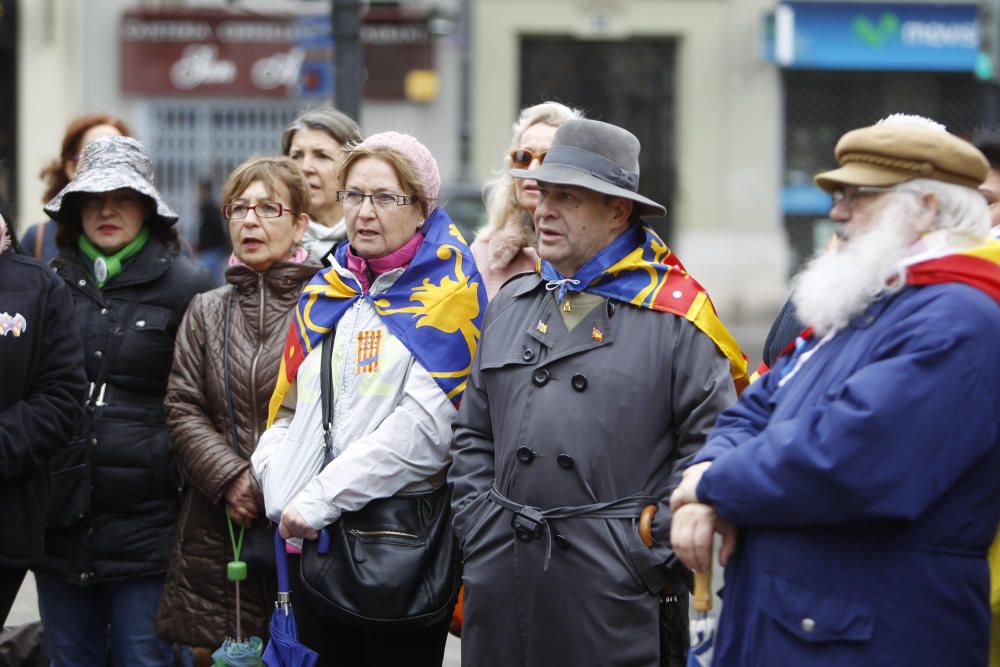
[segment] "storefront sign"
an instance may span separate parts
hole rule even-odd
[[[124,94],[150,96],[191,95],[221,97],[296,97],[307,95],[329,96],[333,90],[333,47],[329,14],[299,16],[220,9],[176,9],[172,10],[129,10],[123,16],[121,30],[121,81]],[[433,69],[432,45],[425,15],[405,14],[397,8],[374,8],[366,15],[362,30],[366,66],[365,97],[379,99],[405,99],[406,82],[409,72]]]
[[[837,2],[785,2],[765,22],[765,58],[787,68],[853,70],[973,71],[979,49],[979,27],[976,4],[928,4]]]

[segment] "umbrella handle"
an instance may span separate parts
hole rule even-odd
[[[653,542],[652,535],[652,521],[658,506],[650,504],[644,508],[640,516],[638,530],[640,537],[644,545],[648,548],[652,547]]]
[[[276,526],[274,530],[276,572],[278,581],[278,592],[290,593],[290,581],[288,572],[287,555],[285,542]]]
[[[711,584],[712,578],[712,566],[710,562],[708,566],[704,571],[694,571],[694,590],[693,594],[694,598],[693,605],[695,611],[702,612],[707,612],[712,609],[713,599]]]

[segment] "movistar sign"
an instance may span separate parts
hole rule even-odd
[[[816,69],[907,70],[930,71],[973,71],[979,47],[979,29],[976,4],[925,4],[836,2],[786,2],[779,5],[773,15],[773,30],[767,30],[766,57],[785,67]]]

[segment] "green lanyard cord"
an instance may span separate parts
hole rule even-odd
[[[238,562],[244,538],[245,526],[240,525],[239,539],[237,540],[234,532],[233,523],[228,511],[228,506],[224,506],[224,510],[228,526],[234,556],[233,560]]]

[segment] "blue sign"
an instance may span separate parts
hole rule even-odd
[[[976,4],[923,4],[835,2],[786,2],[779,5],[775,12],[765,18],[764,58],[785,67],[805,69],[947,71],[973,72],[979,50],[979,25]]]
[[[334,69],[332,60],[333,44],[331,18],[329,13],[298,16],[294,23],[296,47],[301,59],[295,92],[298,97],[330,97],[334,91]]]

